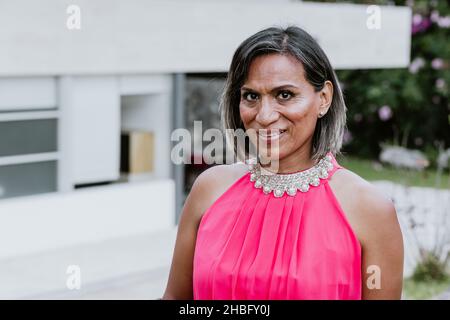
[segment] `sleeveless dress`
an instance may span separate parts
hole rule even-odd
[[[273,193],[266,194],[252,183],[248,172],[236,181],[204,212],[198,228],[193,263],[193,289],[194,299],[205,300],[217,299],[222,300],[295,300],[306,299],[310,300],[361,299],[362,294],[361,279],[361,246],[328,182],[334,172],[341,168],[332,154],[328,153],[334,166],[328,173],[328,178],[320,180],[320,185],[311,186],[307,192],[299,192],[294,196],[285,194],[281,197],[275,197]]]

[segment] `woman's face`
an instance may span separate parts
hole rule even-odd
[[[281,161],[285,158],[294,156],[298,152],[305,152],[309,157],[314,132],[320,111],[325,114],[331,104],[332,92],[332,85],[329,80],[321,91],[315,92],[314,87],[306,81],[303,64],[290,55],[270,54],[257,57],[251,62],[247,78],[241,89],[240,116],[253,144],[259,146],[258,152],[265,154],[270,161],[277,160]]]

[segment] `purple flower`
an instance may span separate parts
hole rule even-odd
[[[447,17],[439,17],[437,23],[439,27],[444,28],[450,28],[450,16],[445,16]]]
[[[437,10],[433,10],[430,16],[430,20],[435,23],[437,23],[439,20],[439,12]]]
[[[418,25],[422,22],[423,18],[422,15],[418,14],[414,14],[413,17],[413,25]]]
[[[433,59],[431,64],[433,69],[439,70],[443,68],[444,64],[444,61],[440,58],[436,58],[434,59]]]
[[[413,35],[417,33],[425,31],[431,26],[431,22],[429,18],[423,17],[419,14],[415,14],[413,17],[412,33]]]
[[[416,57],[411,63],[409,67],[409,71],[414,74],[418,72],[425,64],[425,60],[423,58],[419,57]]]
[[[382,121],[386,121],[389,120],[392,116],[392,112],[391,108],[387,105],[383,105],[378,111],[378,115],[379,117]]]

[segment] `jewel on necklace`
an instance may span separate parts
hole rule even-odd
[[[328,172],[333,169],[332,157],[328,154],[317,163],[317,164],[310,168],[299,172],[288,174],[282,174],[264,173],[260,165],[255,158],[250,159],[246,161],[250,172],[250,181],[254,183],[254,188],[262,188],[263,194],[268,194],[273,193],[275,197],[282,197],[285,193],[290,196],[295,196],[299,190],[304,193],[310,189],[310,186],[318,186],[320,183],[320,179],[327,179],[329,175]]]

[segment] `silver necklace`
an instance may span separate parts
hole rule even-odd
[[[320,179],[324,179],[328,178],[328,172],[333,169],[332,159],[330,155],[325,155],[317,164],[310,168],[299,172],[287,174],[275,174],[261,167],[256,158],[253,158],[246,161],[250,172],[250,181],[254,183],[254,188],[262,188],[265,194],[273,193],[275,197],[282,197],[285,192],[290,196],[295,196],[298,189],[302,192],[307,192],[311,186],[318,186],[320,183]]]

